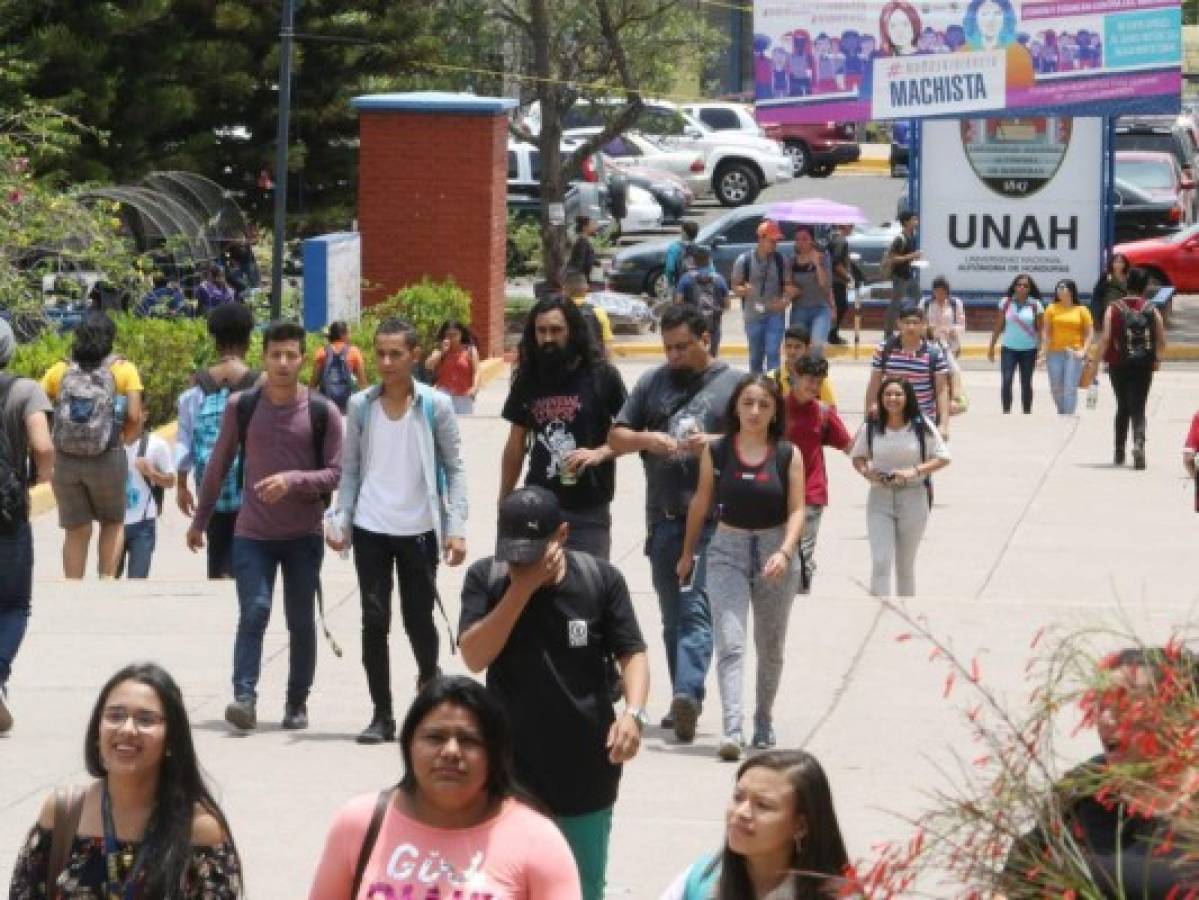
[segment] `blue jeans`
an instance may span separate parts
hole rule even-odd
[[[1085,360],[1077,357],[1069,350],[1048,352],[1046,359],[1051,391],[1058,414],[1071,415],[1076,411],[1079,385]]]
[[[293,704],[305,703],[315,675],[317,642],[314,605],[324,546],[321,535],[314,534],[287,540],[260,540],[236,536],[233,542],[233,566],[240,612],[234,650],[233,690],[236,699],[255,699],[260,670],[264,634],[270,617],[275,580],[280,566],[283,572],[285,617],[289,634],[289,672],[286,702]]]
[[[710,350],[711,356],[715,358],[718,354],[722,335],[722,314],[718,312],[712,315],[709,320]]]
[[[760,373],[766,370],[773,370],[778,367],[784,329],[784,317],[782,312],[763,316],[755,320],[746,320],[744,326],[749,348],[751,373]]]
[[[123,574],[129,579],[148,579],[153,554],[156,544],[156,519],[148,518],[140,522],[125,525],[124,548],[118,570],[118,575]]]
[[[702,704],[705,690],[704,684],[713,654],[713,634],[710,608],[705,586],[707,549],[713,530],[711,523],[704,527],[697,549],[699,556],[691,589],[681,590],[676,569],[682,550],[686,524],[685,518],[659,520],[651,525],[646,543],[646,552],[650,559],[653,584],[658,597],[663,623],[663,638],[674,696],[682,693]]]
[[[826,303],[819,306],[803,307],[791,305],[789,326],[802,325],[806,327],[810,334],[810,353],[815,356],[822,356],[824,346],[827,342],[832,323],[832,311]]]
[[[11,667],[25,635],[31,608],[33,561],[33,545],[31,525],[26,521],[11,535],[0,535],[0,688],[5,685],[11,673]]]

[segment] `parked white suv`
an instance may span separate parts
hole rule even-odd
[[[709,128],[715,131],[736,132],[762,137],[766,136],[765,130],[756,121],[752,108],[745,104],[720,101],[703,101],[705,102],[683,104],[681,108],[688,114]]]
[[[644,109],[636,124],[637,129],[667,147],[701,152],[705,159],[705,173],[719,202],[725,206],[733,207],[752,203],[764,187],[793,178],[793,166],[781,143],[760,136],[734,131],[714,131],[673,103],[663,100],[646,100]],[[568,112],[563,121],[563,129],[598,128],[605,124],[604,109],[622,105],[624,100],[611,99],[593,101],[579,100]],[[533,102],[524,121],[532,132],[540,131],[540,111],[538,102]]]

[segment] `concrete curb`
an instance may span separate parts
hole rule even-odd
[[[847,174],[854,173],[875,175],[881,172],[890,173],[890,159],[861,158],[855,162],[837,166],[836,173],[842,173]]]

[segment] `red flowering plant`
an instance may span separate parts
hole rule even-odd
[[[1015,714],[983,679],[977,658],[963,659],[921,621],[896,604],[886,604],[911,628],[896,640],[927,644],[930,660],[946,668],[943,694],[958,704],[978,750],[958,756],[956,770],[942,773],[948,784],[932,794],[929,809],[910,821],[915,831],[907,840],[875,846],[872,856],[849,868],[840,895],[873,900],[903,897],[1018,898],[1199,900],[1199,666],[1177,634],[1161,647],[1148,647],[1120,631],[1096,629],[1034,635],[1025,677],[1031,688],[1026,710]],[[1103,751],[1093,759],[1060,772],[1057,739],[1095,729]]]

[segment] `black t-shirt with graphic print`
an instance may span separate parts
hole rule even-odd
[[[609,808],[616,799],[622,767],[609,763],[606,739],[615,714],[608,694],[607,659],[610,654],[619,659],[646,649],[624,576],[607,562],[595,559],[601,591],[587,589],[591,581],[580,570],[579,552],[567,552],[567,573],[561,584],[544,587],[534,594],[519,617],[503,649],[487,669],[486,684],[506,710],[514,735],[516,777],[556,816],[580,815]],[[493,578],[493,559],[487,558],[474,563],[467,572],[461,598],[460,634],[494,610],[509,585],[506,575]]]
[[[513,386],[501,412],[504,419],[528,430],[530,439],[526,484],[544,487],[554,492],[563,508],[569,510],[589,509],[611,503],[615,489],[615,464],[613,460],[582,470],[574,484],[564,485],[559,475],[561,460],[577,448],[594,448],[604,445],[613,418],[621,409],[627,397],[627,390],[620,372],[607,363],[599,363],[596,368],[570,371],[552,383],[539,383],[531,378],[520,378]]]

